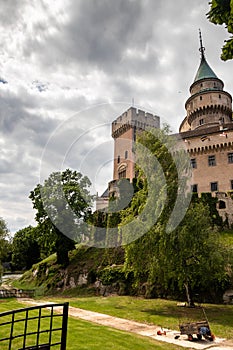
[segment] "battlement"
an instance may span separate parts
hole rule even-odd
[[[143,130],[151,128],[160,128],[160,117],[136,108],[132,107],[131,107],[116,119],[113,121],[112,126],[112,136],[116,138],[120,131],[121,129],[122,133],[131,127],[136,127],[137,129],[141,129]]]

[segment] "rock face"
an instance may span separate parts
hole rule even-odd
[[[91,290],[100,295],[106,295],[118,293],[118,291],[124,292],[124,286],[121,285],[118,277],[119,271],[118,265],[123,267],[124,257],[124,251],[120,248],[110,250],[111,255],[105,256],[102,250],[97,248],[80,246],[80,247],[71,252],[70,253],[70,264],[67,266],[62,266],[56,263],[56,255],[50,257],[34,265],[31,270],[24,274],[21,281],[29,284],[33,282],[33,287],[40,288],[45,294],[57,291],[62,292],[73,288],[84,287]],[[109,268],[109,262],[111,265]]]
[[[226,304],[233,304],[233,290],[228,290],[224,293],[223,298],[223,302]]]
[[[83,285],[87,285],[88,283],[88,274],[89,273],[86,272],[82,273],[79,275],[77,285],[81,286]]]

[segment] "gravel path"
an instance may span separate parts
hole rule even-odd
[[[152,325],[145,324],[133,321],[111,316],[104,314],[81,309],[69,306],[69,316],[75,317],[84,320],[98,324],[137,334],[155,339],[155,340],[170,343],[186,348],[190,350],[194,349],[229,350],[233,350],[233,343],[229,341],[224,341],[224,339],[218,338],[213,342],[204,339],[199,341],[200,340],[195,340],[191,342],[187,340],[187,336],[182,335],[177,339],[174,337],[180,333],[169,329],[163,329],[163,331],[166,331],[166,335],[157,335],[157,331],[162,329],[160,327]],[[26,304],[39,305],[43,305],[44,303],[29,299],[20,299],[19,301]]]

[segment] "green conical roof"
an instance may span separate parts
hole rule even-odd
[[[202,79],[209,78],[218,78],[211,68],[210,67],[205,58],[204,54],[202,54],[201,62],[195,77],[194,82],[195,82]]]

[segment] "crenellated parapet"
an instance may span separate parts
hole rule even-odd
[[[112,138],[116,138],[123,134],[128,130],[131,128],[135,128],[140,130],[144,130],[152,128],[160,128],[160,120],[159,116],[154,115],[145,111],[131,107],[125,112],[121,115],[115,120],[113,121],[112,126]]]

